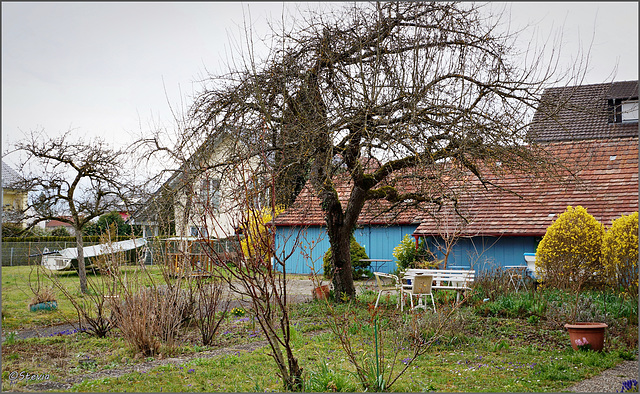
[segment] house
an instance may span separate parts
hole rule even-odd
[[[581,205],[606,227],[622,215],[628,215],[638,210],[638,80],[611,83],[547,89],[543,94],[541,107],[537,110],[528,133],[530,138],[540,144],[551,156],[564,160],[568,171],[563,179],[527,180],[527,174],[511,174],[495,180],[497,184],[507,190],[515,191],[517,195],[494,188],[487,190],[481,187],[476,180],[470,179],[473,191],[460,203],[470,220],[462,226],[459,237],[447,265],[486,267],[516,265],[523,265],[523,253],[535,253],[539,241],[558,215],[565,211],[566,207]],[[432,244],[442,244],[435,219],[426,217],[413,234],[416,239],[423,238]]]
[[[18,186],[15,186],[20,179],[20,175],[12,168],[3,161],[2,162],[2,209],[3,223],[20,223],[24,228],[25,224],[23,221],[23,214],[28,205],[28,190],[25,190]]]
[[[229,133],[218,133],[215,137],[209,138],[166,180],[143,206],[131,215],[130,223],[142,226],[144,236],[174,235],[180,237],[211,238],[224,238],[234,235],[237,231],[239,210],[243,208],[238,205],[238,176],[245,176],[242,170],[230,170],[225,166],[217,166],[228,158],[231,151],[236,151],[235,140]]]
[[[52,231],[58,228],[62,228],[66,229],[68,233],[72,236],[76,235],[75,234],[75,230],[73,226],[71,224],[57,220],[48,220],[45,225],[45,229],[49,231]],[[67,219],[71,219],[71,217],[67,217]]]
[[[548,179],[535,178],[526,173],[486,174],[497,187],[486,188],[472,175],[449,186],[459,191],[456,213],[450,204],[437,209],[414,206],[389,210],[384,201],[368,202],[360,216],[355,234],[356,239],[365,249],[370,258],[395,260],[392,253],[405,234],[411,234],[418,240],[423,239],[439,259],[448,251],[447,266],[473,267],[481,271],[497,267],[524,264],[523,253],[534,253],[549,224],[570,205],[581,205],[607,227],[619,216],[638,211],[638,126],[637,81],[548,89],[542,96],[543,103],[534,116],[529,134],[550,156],[564,160],[565,168],[558,169],[558,174]],[[322,257],[329,246],[319,201],[306,186],[292,206],[274,220],[276,231],[276,247],[279,253],[288,254],[295,247],[287,262],[287,272],[297,273],[322,272]],[[346,202],[349,182],[336,182],[340,200]],[[394,261],[373,268],[389,273],[396,268]]]
[[[458,239],[448,260],[448,266],[473,266],[480,270],[495,267],[524,264],[523,253],[535,253],[537,245],[557,216],[565,211],[567,206],[582,206],[599,221],[609,227],[613,220],[638,210],[638,137],[625,137],[621,138],[554,142],[544,147],[548,153],[564,160],[574,177],[567,172],[564,177],[545,180],[529,177],[524,173],[496,177],[493,181],[504,190],[494,187],[487,190],[474,178],[469,178],[466,192],[458,200],[459,207],[468,222],[456,221],[455,215],[450,215],[448,221],[455,224],[447,231],[457,230]],[[426,216],[413,234],[417,239],[424,238],[434,251],[437,243],[442,244],[442,216],[430,217]]]
[[[294,204],[274,219],[276,251],[278,255],[290,255],[286,262],[287,271],[293,273],[308,274],[312,272],[323,273],[323,256],[330,247],[320,200],[312,191],[308,182],[296,199]],[[391,206],[387,201],[367,201],[358,220],[354,235],[357,242],[364,247],[369,258],[391,261],[372,264],[374,270],[388,272],[395,270],[393,251],[405,234],[411,234],[418,228],[420,212],[416,207],[400,206],[390,210]],[[347,202],[349,192],[352,186],[348,178],[344,177],[335,182],[339,198],[344,207]]]

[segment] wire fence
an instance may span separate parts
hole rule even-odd
[[[20,266],[38,263],[42,261],[42,256],[29,257],[29,256],[42,253],[46,248],[50,252],[77,246],[75,242],[51,241],[39,241],[37,242],[2,242],[2,266]],[[84,246],[94,245],[95,243],[85,244]]]
[[[42,253],[46,250],[51,252],[68,248],[76,248],[76,242],[60,241],[35,241],[31,242],[2,242],[1,247],[1,260],[2,266],[22,266],[36,264],[42,263]],[[142,258],[145,264],[155,264],[162,263],[166,257],[169,247],[168,243],[150,242],[143,250]],[[217,253],[221,253],[238,250],[237,241],[229,240],[221,240],[211,243],[213,250]],[[85,247],[99,244],[96,242],[86,242],[82,245]]]

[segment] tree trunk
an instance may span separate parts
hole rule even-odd
[[[351,236],[356,227],[358,218],[364,206],[366,198],[366,192],[363,188],[355,186],[352,191],[344,213],[338,198],[338,194],[335,189],[325,190],[321,193],[327,226],[327,231],[332,252],[332,260],[334,293],[337,300],[342,302],[343,298],[350,300],[355,298],[356,292],[353,277],[352,263],[350,256],[350,246]]]
[[[356,294],[352,271],[352,263],[350,257],[350,231],[344,231],[347,230],[343,227],[337,232],[343,234],[333,237],[329,237],[332,254],[333,280],[334,292],[336,299],[340,301],[344,299],[354,299]]]
[[[82,230],[76,227],[75,231],[77,247],[78,256],[78,273],[80,284],[80,289],[83,294],[87,294],[88,292],[87,280],[85,263],[84,258],[83,241]]]

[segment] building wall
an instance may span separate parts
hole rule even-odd
[[[276,249],[279,257],[291,254],[286,263],[287,273],[310,274],[313,270],[319,274],[323,274],[323,265],[322,258],[330,246],[325,227],[316,226],[307,228],[297,227],[276,227]],[[401,241],[406,234],[411,234],[417,229],[416,224],[406,226],[366,226],[355,230],[354,235],[359,244],[364,247],[369,259],[386,259],[392,261],[372,264],[372,270],[384,272],[393,272],[396,268],[395,259],[393,255],[393,250]],[[291,253],[293,246],[297,246],[295,250]]]
[[[449,257],[448,268],[455,267],[473,268],[480,273],[507,266],[526,266],[523,253],[535,253],[540,238],[531,236],[505,236],[503,237],[482,237],[462,238],[458,240]],[[306,228],[298,227],[276,227],[276,249],[280,258],[286,254],[291,254],[286,263],[287,273],[310,274],[312,269],[319,274],[323,274],[323,265],[322,258],[330,246],[325,227],[314,226]],[[393,250],[401,241],[405,234],[412,234],[418,226],[367,226],[357,229],[354,234],[358,243],[365,248],[367,255],[372,259],[382,259],[393,260],[390,262],[379,263],[372,270],[390,273],[396,270],[396,263],[393,254]],[[297,244],[297,249],[291,253],[292,248]],[[435,253],[442,259],[442,254]],[[431,246],[431,250],[435,252],[435,248]]]
[[[21,212],[28,206],[28,193],[23,191],[19,191],[7,188],[3,188],[2,198],[3,220],[13,222],[13,221],[18,222],[19,221],[22,226],[26,225],[22,221],[23,216]]]
[[[460,238],[453,248],[448,260],[447,267],[460,267],[473,268],[480,272],[507,266],[519,266],[526,265],[524,258],[524,253],[535,253],[539,239],[538,237],[526,236],[505,236],[501,237],[482,237]],[[428,243],[432,252],[436,252],[437,258],[443,258],[443,253],[437,253],[435,247],[433,247],[433,238],[427,237]]]

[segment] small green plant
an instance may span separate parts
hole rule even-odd
[[[429,251],[425,240],[421,239],[417,247],[414,239],[408,234],[405,235],[399,245],[394,248],[393,255],[396,259],[397,272],[405,270],[409,268],[438,268],[442,260],[435,260],[433,253]]]
[[[356,385],[351,382],[346,376],[339,373],[330,368],[324,359],[319,366],[319,369],[311,371],[308,378],[305,382],[305,391],[310,392],[353,392],[357,391]]]
[[[11,345],[16,343],[17,336],[17,332],[15,331],[13,331],[8,333],[4,341],[4,344],[9,345]]]
[[[531,315],[527,320],[529,324],[534,325],[538,324],[540,320],[540,318],[539,316]]]
[[[245,315],[246,313],[246,312],[243,308],[235,307],[231,309],[231,314],[237,317],[241,317]]]

